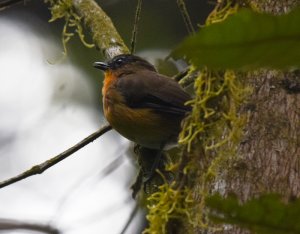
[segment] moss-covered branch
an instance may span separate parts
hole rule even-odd
[[[68,32],[68,28],[75,27],[77,33],[84,44],[88,45],[84,40],[84,36],[82,32],[81,21],[83,21],[90,32],[93,39],[95,45],[103,54],[105,58],[109,59],[119,54],[129,53],[129,50],[123,41],[121,37],[117,31],[111,20],[108,16],[97,3],[93,0],[46,0],[44,1],[50,3],[50,8],[52,15],[50,22],[60,18],[64,18],[66,22],[63,31],[63,39],[64,49],[66,50],[65,46],[67,41],[75,34]],[[2,3],[0,3],[0,8],[2,9],[24,1],[18,0],[6,0]]]
[[[103,10],[92,0],[73,0],[73,6],[77,14],[81,17],[84,22],[86,26],[90,31],[96,47],[100,49],[103,53],[106,58],[111,58],[119,54],[126,53],[130,53],[119,34],[115,28],[111,20]]]
[[[66,43],[76,34],[78,35],[84,45],[90,48],[94,46],[101,51],[106,59],[110,59],[117,55],[125,53],[129,53],[129,51],[113,24],[111,20],[96,2],[92,0],[44,0],[50,4],[50,10],[52,15],[50,22],[63,18],[66,21],[62,33],[62,40],[64,48],[64,52],[66,53]],[[84,38],[82,23],[84,23],[90,34],[94,42],[92,45],[86,42]]]

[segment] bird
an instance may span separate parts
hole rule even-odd
[[[121,135],[143,147],[153,149],[164,150],[169,149],[177,145],[178,137],[181,127],[181,122],[191,110],[190,106],[186,105],[187,101],[191,100],[191,97],[176,81],[169,77],[158,73],[154,66],[146,60],[138,56],[130,54],[122,54],[117,56],[106,62],[96,62],[92,65],[104,72],[104,78],[102,91],[104,116],[112,127]]]

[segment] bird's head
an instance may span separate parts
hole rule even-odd
[[[134,55],[128,54],[123,54],[116,56],[107,62],[95,62],[93,65],[94,67],[104,71],[104,72],[123,73],[133,73],[140,70],[145,70],[156,71],[155,67],[147,61],[140,57]]]

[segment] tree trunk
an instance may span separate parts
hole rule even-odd
[[[243,141],[240,146],[238,154],[243,156],[236,165],[228,173],[226,179],[226,193],[233,192],[237,194],[242,201],[259,194],[269,192],[274,192],[282,194],[286,198],[300,196],[300,94],[284,89],[284,84],[300,78],[298,73],[285,73],[274,71],[262,71],[255,73],[250,73],[248,77],[249,81],[253,82],[254,90],[249,103],[243,108],[249,112],[249,121],[247,125]]]
[[[238,151],[239,158],[237,163],[230,167],[224,176],[225,187],[223,183],[217,190],[225,195],[231,193],[235,193],[242,202],[264,193],[280,193],[287,200],[294,197],[300,197],[300,94],[299,89],[300,79],[300,75],[299,71],[291,72],[283,72],[271,70],[262,70],[264,71],[248,72],[246,80],[253,86],[253,92],[248,103],[241,108],[241,112],[247,112],[248,119],[243,138]],[[271,0],[265,1],[255,0],[250,3],[256,6],[260,11],[276,14],[281,14],[286,12],[300,4],[300,1],[286,0]],[[248,233],[248,231],[234,228],[222,233]]]
[[[222,72],[210,71],[203,68],[194,82],[195,97],[192,103],[193,108],[191,113],[183,122],[182,131],[179,138],[183,150],[179,163],[168,167],[179,171],[176,180],[162,185],[148,198],[148,211],[149,228],[143,233],[168,233],[173,234],[180,233],[224,233],[233,234],[240,233],[244,234],[250,231],[233,226],[224,225],[224,230],[215,229],[206,217],[205,200],[207,196],[217,192],[225,196],[232,193],[242,202],[266,193],[273,193],[282,194],[286,201],[295,197],[300,197],[300,71],[287,72],[272,70],[262,70],[245,73],[235,73],[229,70]],[[299,5],[300,0],[249,0],[241,1],[258,11],[276,14],[282,14]],[[208,19],[209,24],[213,22],[218,22],[235,10],[230,1],[218,1],[218,5]],[[253,91],[245,104],[239,105],[247,94],[248,85],[252,87]],[[247,121],[243,122],[246,115]],[[161,175],[167,181],[166,176]]]

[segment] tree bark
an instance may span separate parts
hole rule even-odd
[[[283,72],[271,70],[260,70],[262,71],[250,72],[246,75],[248,81],[254,89],[248,103],[241,108],[241,112],[247,112],[248,118],[248,122],[245,128],[244,135],[238,151],[239,159],[230,166],[222,179],[223,183],[216,190],[225,195],[232,193],[236,194],[241,201],[245,201],[264,193],[277,193],[282,194],[286,201],[294,197],[300,197],[300,98],[299,87],[300,75],[299,71],[289,72]],[[276,1],[272,0],[265,1],[255,0],[250,3],[256,6],[260,11],[275,14],[282,14],[300,5],[300,1],[287,0],[285,1],[280,0]],[[249,233],[249,231],[234,227],[221,233]],[[299,88],[292,91],[291,87],[297,86]]]
[[[245,129],[245,133],[243,141],[240,146],[239,153],[242,157],[228,173],[226,179],[226,193],[233,192],[239,195],[240,199],[244,201],[256,195],[267,192],[274,192],[282,194],[286,199],[300,196],[300,94],[291,92],[283,87],[285,80],[299,79],[299,74],[295,73],[285,73],[277,71],[261,71],[254,73],[249,73],[248,78],[254,87],[254,91],[247,105],[243,107],[244,111],[248,111],[249,117],[249,121]]]
[[[103,54],[105,58],[110,59],[117,55],[125,53],[129,53],[129,51],[123,40],[115,28],[112,21],[97,3],[93,0],[84,0],[86,1],[78,0],[73,0],[73,6],[78,15],[83,18],[83,20],[86,26],[90,31],[94,42],[96,46],[96,48],[100,49]]]

